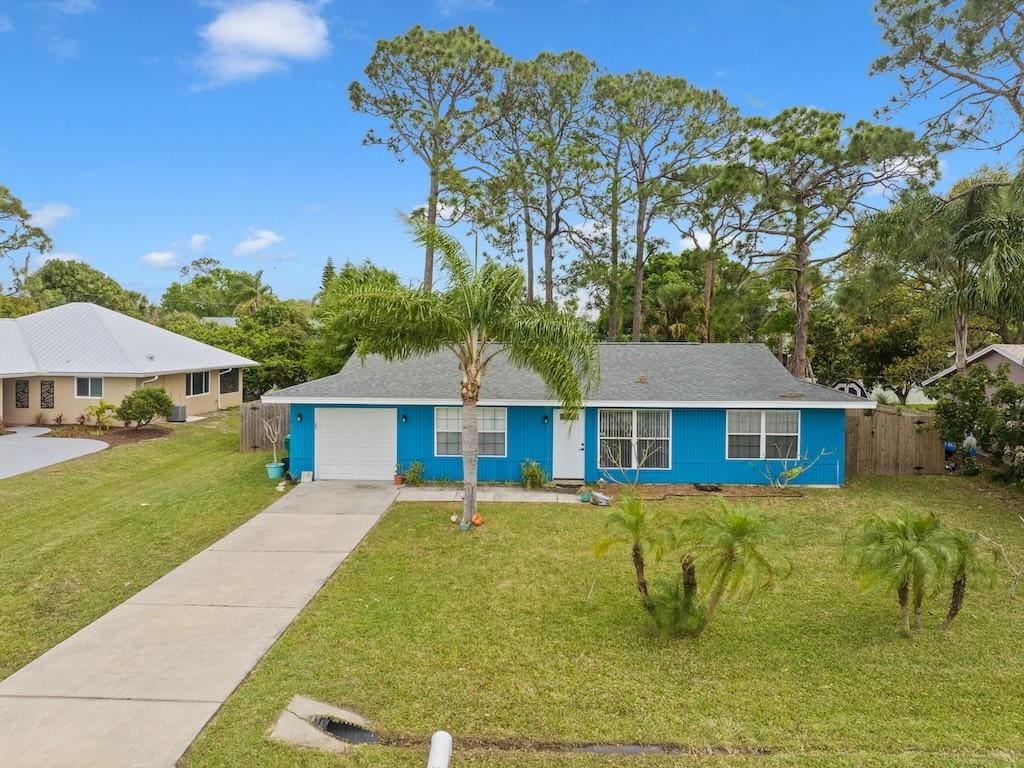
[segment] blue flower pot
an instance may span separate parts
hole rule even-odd
[[[266,468],[268,479],[280,479],[284,477],[284,462],[279,462],[273,463],[267,463]]]

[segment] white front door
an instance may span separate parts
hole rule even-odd
[[[315,480],[392,480],[397,458],[397,410],[390,408],[316,408],[315,413]]]
[[[574,480],[582,480],[584,476],[584,426],[581,410],[573,421],[562,419],[562,409],[553,409],[553,479]]]

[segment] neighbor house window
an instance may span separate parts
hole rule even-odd
[[[29,380],[15,380],[15,407],[19,409],[25,409],[29,408]]]
[[[99,377],[76,377],[75,384],[76,397],[81,398],[103,398],[103,378]]]
[[[478,407],[477,411],[479,456],[505,456],[507,441],[507,412],[506,408],[488,407]],[[435,456],[462,456],[461,444],[463,423],[463,409],[459,407],[436,407],[435,412]]]
[[[186,374],[186,396],[195,396],[204,395],[209,393],[209,371],[204,371],[200,372],[195,372]]]
[[[53,409],[55,406],[55,398],[54,394],[55,390],[55,384],[54,380],[40,380],[40,409]]]
[[[638,409],[634,410],[614,409],[601,409],[599,413],[599,467],[605,469],[668,469],[670,465],[671,443],[671,410]]]
[[[239,386],[239,369],[233,369],[225,373],[221,373],[219,377],[219,394],[230,394],[238,392]]]
[[[799,434],[800,418],[799,411],[791,410],[732,410],[727,412],[727,459],[795,459],[799,457]]]

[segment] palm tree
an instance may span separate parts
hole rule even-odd
[[[274,298],[273,290],[270,285],[262,281],[263,270],[259,270],[252,274],[242,272],[238,273],[237,282],[231,288],[232,299],[235,303],[234,315],[238,316],[255,313],[262,306]]]
[[[646,573],[646,557],[652,553],[659,554],[666,542],[664,528],[658,526],[649,513],[642,499],[630,491],[614,504],[608,513],[605,524],[606,536],[594,545],[594,556],[600,558],[615,545],[623,544],[630,548],[637,588],[645,611],[653,613],[655,604],[650,594]]]
[[[878,514],[872,516],[863,522],[851,543],[856,572],[864,586],[876,585],[895,590],[899,601],[901,631],[906,637],[911,634],[910,608],[913,603],[913,629],[920,629],[923,598],[939,589],[957,558],[957,543],[953,534],[933,514],[917,515],[905,509],[901,514],[889,517]]]
[[[362,357],[377,353],[389,362],[449,350],[461,376],[461,398],[463,405],[462,452],[465,494],[461,529],[468,530],[476,509],[478,457],[477,404],[489,363],[503,353],[512,365],[538,373],[570,418],[581,406],[584,393],[597,377],[596,346],[591,328],[578,317],[555,308],[546,308],[527,303],[523,273],[518,268],[487,261],[477,269],[456,240],[412,216],[409,223],[418,245],[431,247],[438,255],[444,291],[436,292],[402,286],[369,275],[365,281],[331,281],[320,305],[327,320],[349,328],[357,338],[356,352]]]
[[[679,542],[687,552],[682,561],[684,582],[691,582],[695,590],[697,573],[707,580],[708,596],[702,620],[693,634],[699,634],[710,621],[722,598],[749,597],[774,584],[777,577],[788,575],[791,565],[784,553],[789,541],[775,523],[751,510],[732,507],[723,500],[717,509],[688,517],[679,523],[676,533]]]
[[[940,626],[941,629],[947,629],[959,613],[962,607],[966,592],[969,576],[973,578],[990,575],[990,569],[979,555],[979,534],[962,530],[954,530],[952,534],[955,549],[951,572],[953,578],[950,603],[947,613]]]

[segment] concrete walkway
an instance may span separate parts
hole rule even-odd
[[[5,768],[171,768],[205,724],[396,498],[395,486],[323,482],[300,485],[248,522],[0,683],[0,764]]]
[[[13,434],[0,437],[0,479],[11,477],[106,449],[108,445],[104,441],[84,438],[39,438],[49,432],[49,428],[41,427],[10,427]]]
[[[478,488],[477,497],[478,502],[498,502],[555,503],[578,504],[582,503],[574,493],[568,491],[542,490],[531,491],[511,486],[494,487],[482,486]],[[458,487],[422,486],[417,487],[401,486],[396,499],[399,502],[463,502],[463,490]]]

